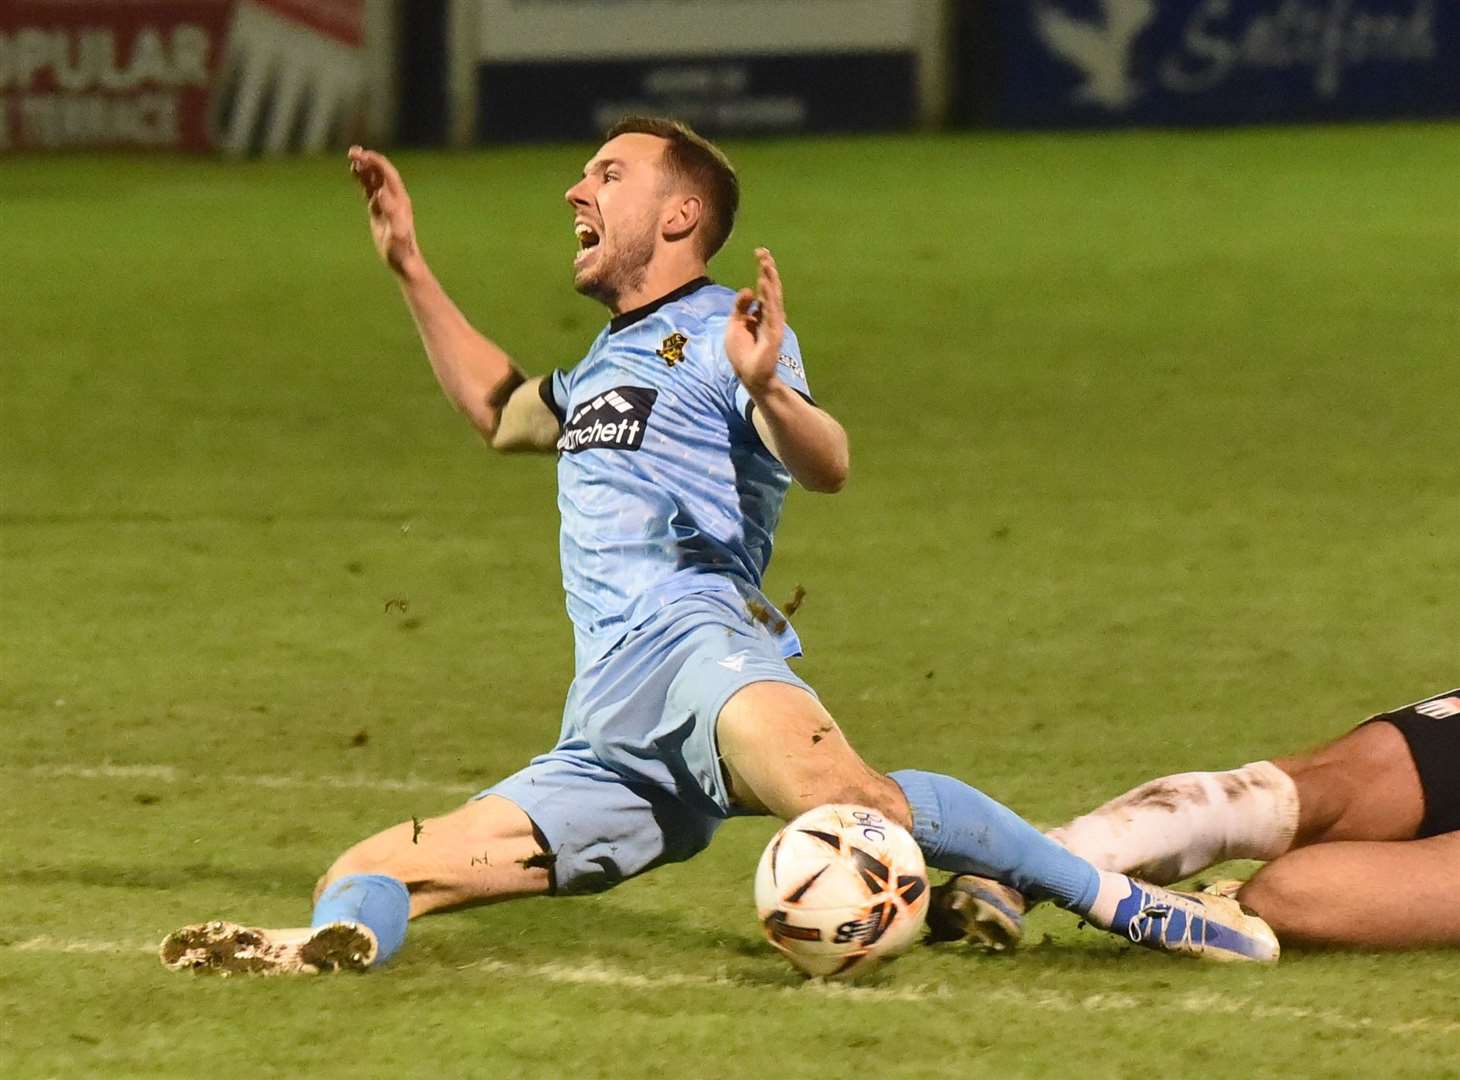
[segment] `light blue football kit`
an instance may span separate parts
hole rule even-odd
[[[664,862],[684,860],[705,847],[720,822],[733,811],[716,752],[714,725],[722,706],[736,691],[753,682],[774,681],[805,687],[784,662],[802,650],[793,629],[759,590],[791,476],[762,443],[750,420],[752,405],[724,351],[724,335],[736,292],[701,277],[648,306],[617,317],[602,331],[580,363],[543,380],[543,400],[560,419],[558,478],[563,579],[575,635],[575,670],[556,747],[486,792],[510,799],[532,819],[554,854],[554,883],[559,894],[597,891]],[[779,374],[786,383],[809,397],[797,340],[786,331]]]
[[[575,638],[575,668],[557,746],[481,794],[505,797],[528,814],[552,855],[553,890],[561,895],[598,891],[664,863],[687,859],[706,847],[721,822],[734,813],[716,749],[715,724],[723,705],[745,685],[772,680],[811,690],[785,663],[800,652],[800,640],[760,590],[790,474],[762,443],[751,420],[753,406],[726,356],[723,337],[736,293],[700,277],[644,308],[615,317],[576,366],[542,381],[542,399],[560,420],[558,472],[562,571]],[[913,835],[931,866],[955,872],[984,874],[1085,915],[1101,903],[1100,924],[1152,948],[1192,938],[1228,955],[1259,956],[1261,945],[1208,919],[1199,906],[1170,911],[1168,900],[1119,875],[1103,875],[982,792],[949,776],[907,769],[890,775],[908,799]],[[370,927],[378,942],[377,964],[395,952],[405,938],[411,899],[403,881],[380,874],[353,874],[334,880],[315,903],[312,926],[351,921]],[[778,372],[784,382],[811,400],[796,338],[787,328]]]

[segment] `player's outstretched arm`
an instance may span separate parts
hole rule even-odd
[[[778,360],[785,330],[785,313],[782,287],[775,261],[767,249],[757,248],[758,269],[756,289],[741,289],[726,330],[726,352],[738,378],[756,405],[752,420],[763,441],[803,487],[818,492],[837,492],[844,486],[849,470],[849,449],[846,431],[829,413],[807,401],[778,376]]]
[[[538,396],[538,380],[526,380],[507,353],[472,327],[432,274],[417,244],[411,201],[398,171],[384,155],[354,145],[348,152],[350,167],[367,199],[372,237],[379,255],[393,271],[410,310],[438,382],[449,399],[496,448],[505,450],[552,449],[558,434],[558,420]]]

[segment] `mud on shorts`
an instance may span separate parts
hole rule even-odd
[[[775,636],[749,616],[737,594],[701,593],[678,598],[625,637],[611,652],[580,672],[569,690],[559,743],[517,773],[475,796],[497,795],[512,801],[531,818],[553,856],[553,892],[567,894],[601,891],[656,866],[689,858],[704,849],[723,820],[734,813],[717,751],[714,724],[730,696],[751,683],[772,681],[812,690],[788,668]]]
[[[1460,689],[1455,689],[1371,718],[1368,722],[1386,721],[1398,728],[1406,740],[1420,779],[1425,805],[1425,812],[1417,837],[1422,838],[1460,830]]]

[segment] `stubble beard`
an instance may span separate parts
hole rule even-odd
[[[620,296],[636,291],[644,284],[655,247],[654,217],[650,216],[617,250],[602,254],[598,265],[584,277],[575,276],[574,285],[576,291],[616,311]]]

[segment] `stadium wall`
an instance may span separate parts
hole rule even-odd
[[[593,138],[617,116],[630,111],[673,113],[714,134],[864,131],[959,125],[1080,128],[1460,116],[1460,4],[1453,0],[0,0],[0,151],[91,149],[218,151],[235,155],[319,150],[355,139],[427,145]]]

